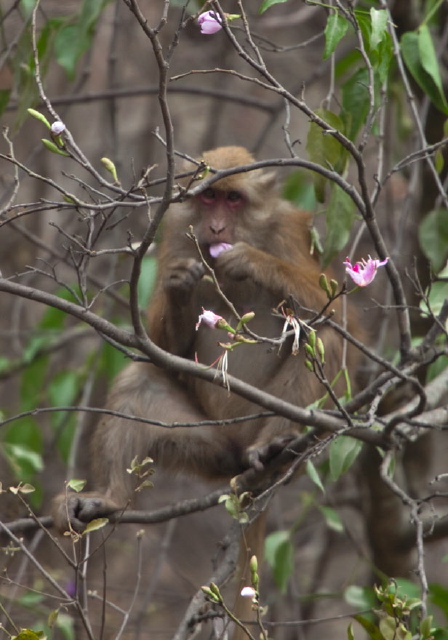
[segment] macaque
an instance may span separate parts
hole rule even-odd
[[[229,342],[226,332],[201,323],[197,328],[198,319],[205,308],[222,317],[235,328],[237,321],[206,271],[203,260],[213,269],[224,296],[230,300],[240,315],[255,312],[248,326],[258,337],[279,338],[285,321],[277,310],[283,300],[291,298],[296,301],[299,317],[306,322],[324,307],[329,300],[318,284],[321,271],[317,260],[311,255],[310,216],[279,197],[275,174],[258,169],[234,174],[217,181],[197,195],[170,207],[164,219],[156,286],[148,311],[148,334],[154,342],[169,352],[210,366],[223,354],[220,342]],[[208,479],[229,479],[252,467],[260,468],[286,443],[300,432],[301,427],[282,417],[263,417],[238,424],[168,428],[107,416],[96,427],[92,444],[92,462],[97,486],[94,492],[59,498],[55,514],[56,526],[66,528],[68,514],[73,528],[81,530],[90,519],[106,515],[126,505],[132,493],[131,480],[126,470],[134,456],[151,456],[156,466],[198,475]],[[110,409],[165,422],[197,422],[207,419],[220,420],[262,412],[261,408],[218,385],[196,378],[181,377],[146,363],[132,363],[117,377],[106,406]],[[294,404],[305,407],[325,394],[325,390],[314,374],[305,367],[303,345],[296,356],[292,354],[292,337],[288,337],[281,347],[262,341],[252,344],[241,344],[228,354],[228,372],[258,388]],[[223,147],[203,154],[202,160],[212,171],[232,168],[253,163],[253,157],[241,147]],[[342,338],[323,322],[317,331],[325,346],[325,374],[331,382],[342,365]],[[339,304],[332,305],[337,317]],[[196,238],[202,256],[190,234]]]

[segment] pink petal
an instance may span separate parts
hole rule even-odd
[[[220,22],[219,17],[215,12],[211,11],[207,11],[198,17],[198,24],[200,25],[202,34],[213,34],[222,29],[222,26]]]
[[[210,254],[212,258],[216,258],[224,251],[226,251],[232,248],[232,245],[228,243],[218,243],[210,245],[209,250]]]

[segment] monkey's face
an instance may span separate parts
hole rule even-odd
[[[234,190],[225,191],[214,188],[208,188],[195,198],[195,205],[199,215],[198,220],[194,227],[201,246],[205,249],[205,253],[215,258],[214,254],[223,245],[233,245],[239,238],[238,230],[240,219],[246,204],[245,197],[241,192]]]

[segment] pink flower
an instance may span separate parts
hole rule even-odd
[[[383,266],[388,263],[388,257],[384,261],[380,261],[377,259],[373,259],[369,256],[368,260],[363,259],[352,266],[348,257],[343,264],[346,266],[346,271],[357,285],[363,287],[369,285],[375,278],[378,267]]]
[[[232,248],[232,245],[228,243],[217,243],[210,245],[210,246],[209,250],[211,257],[216,258],[220,255],[221,252],[226,251]]]
[[[217,32],[222,29],[222,26],[220,16],[216,12],[212,11],[207,11],[198,16],[198,24],[200,25],[202,34],[213,34]]]
[[[212,311],[202,308],[203,313],[199,315],[198,321],[195,327],[197,331],[202,322],[206,325],[211,328],[216,328],[219,321],[225,322],[223,318]]]

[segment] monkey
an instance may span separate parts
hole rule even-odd
[[[307,321],[326,306],[329,297],[318,285],[321,272],[318,259],[311,253],[311,216],[280,197],[275,172],[255,169],[223,177],[183,202],[171,205],[164,217],[161,241],[158,250],[158,275],[148,311],[148,335],[158,346],[173,354],[210,366],[224,354],[219,343],[227,340],[226,333],[198,321],[204,310],[212,311],[235,328],[236,322],[226,299],[230,301],[240,316],[254,314],[248,326],[255,335],[273,339],[281,335],[285,320],[276,310],[285,299],[292,298],[299,307],[301,319]],[[95,491],[56,498],[54,514],[55,524],[60,529],[67,528],[67,516],[75,530],[82,530],[91,519],[107,515],[125,506],[132,494],[132,483],[126,470],[134,456],[153,458],[156,465],[172,471],[180,470],[212,480],[228,480],[250,468],[262,468],[269,459],[304,428],[282,417],[260,417],[243,423],[170,428],[108,416],[99,421],[92,438],[92,458],[96,484]],[[113,384],[107,403],[108,409],[170,423],[193,423],[211,419],[217,421],[260,413],[260,407],[221,386],[192,376],[181,376],[159,369],[152,363],[134,362],[126,367]],[[228,355],[228,372],[260,389],[304,408],[323,396],[325,391],[315,375],[305,367],[304,348],[293,356],[291,348],[292,338],[287,338],[280,348],[264,341],[238,344]],[[229,146],[205,152],[200,160],[212,171],[230,169],[254,163],[252,155],[243,147]],[[334,379],[342,364],[343,339],[323,322],[319,330],[325,349],[325,372],[329,382]],[[219,292],[206,267],[212,267],[220,288]],[[341,312],[336,300],[333,306],[336,315]]]

